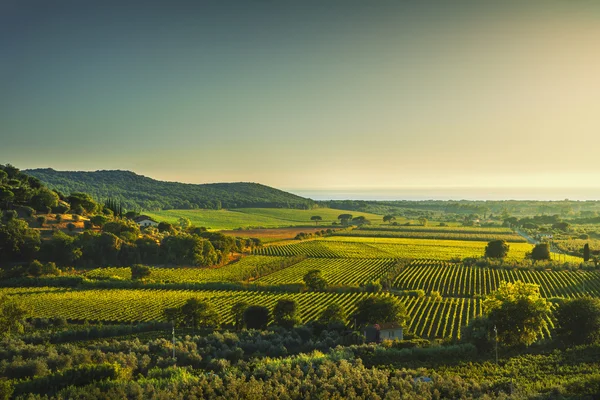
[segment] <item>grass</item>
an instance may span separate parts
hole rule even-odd
[[[180,217],[189,218],[193,225],[206,227],[215,230],[259,227],[270,228],[296,226],[316,226],[310,218],[317,215],[323,218],[319,225],[328,226],[337,220],[337,216],[344,213],[349,213],[355,216],[364,216],[376,223],[382,222],[382,216],[368,213],[350,212],[335,209],[323,208],[307,210],[266,208],[243,208],[245,209],[217,210],[198,209],[194,210],[166,210],[143,213],[160,221],[176,223]]]

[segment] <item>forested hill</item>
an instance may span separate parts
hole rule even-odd
[[[24,172],[39,179],[49,187],[68,195],[73,192],[87,192],[99,201],[109,198],[120,200],[125,208],[153,210],[162,209],[181,209],[204,208],[216,209],[223,208],[257,207],[297,208],[306,209],[311,208],[315,203],[311,200],[260,184],[243,182],[233,183],[189,184],[159,181],[127,171],[115,170],[107,170],[91,172],[71,171],[58,171],[51,169],[31,169]]]

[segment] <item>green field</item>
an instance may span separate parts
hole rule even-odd
[[[270,274],[257,280],[258,283],[270,284],[274,285],[281,284],[302,283],[304,275],[311,270],[316,269],[321,271],[324,279],[331,285],[341,285],[356,286],[370,282],[382,277],[395,266],[395,260],[391,259],[332,259],[310,258],[292,266]]]
[[[415,260],[401,271],[396,278],[394,285],[397,289],[410,290],[420,289],[428,293],[432,291],[438,291],[442,296],[457,297],[485,296],[497,289],[502,281],[510,282],[521,281],[540,285],[540,294],[545,297],[556,297],[573,298],[588,295],[596,296],[600,295],[600,271],[542,271],[520,268],[509,269],[495,268],[471,267],[441,261],[425,260]]]
[[[164,221],[176,224],[179,218],[184,217],[189,219],[194,226],[203,226],[215,230],[254,227],[263,227],[267,228],[297,226],[312,226],[316,224],[309,218],[319,215],[322,219],[319,225],[327,226],[335,222],[340,214],[349,213],[355,216],[362,216],[376,223],[382,222],[382,216],[374,214],[355,212],[349,212],[341,210],[325,208],[319,208],[310,210],[263,208],[242,208],[244,209],[218,210],[197,209],[193,210],[167,210],[143,213],[154,218],[159,221]]]
[[[455,258],[483,257],[487,242],[447,240],[387,238],[347,237],[336,236],[317,240],[307,241],[280,246],[271,246],[255,250],[258,255],[288,256],[303,254],[309,257],[334,258],[423,258],[429,259],[448,260]],[[533,246],[526,243],[511,243],[508,259],[521,260],[525,258],[525,253],[531,250]],[[580,261],[579,258],[567,256],[568,260]]]
[[[150,268],[151,272],[149,280],[154,282],[169,283],[195,283],[218,282],[238,282],[261,276],[284,267],[279,265],[286,259],[283,257],[249,256],[219,268]],[[90,279],[102,280],[106,279],[127,280],[131,280],[131,271],[129,267],[110,267],[108,268],[100,268],[89,271],[84,275]]]
[[[17,296],[33,309],[33,316],[43,318],[63,318],[76,321],[124,322],[145,321],[164,321],[163,312],[165,308],[180,306],[189,298],[196,297],[205,299],[211,303],[221,316],[223,323],[227,324],[232,323],[231,307],[237,302],[244,301],[250,304],[258,304],[273,308],[279,298],[292,298],[298,302],[300,316],[303,322],[317,319],[324,308],[329,304],[336,303],[341,305],[349,315],[353,312],[358,301],[370,295],[366,293],[332,293],[314,292],[289,294],[247,291],[202,291],[123,289],[97,290],[83,290],[39,288],[37,292],[30,292],[12,289],[0,289],[0,293]],[[408,324],[409,329],[425,338],[455,338],[459,336],[461,326],[482,313],[481,301],[477,299],[444,299],[435,301],[428,298],[400,297],[406,306],[411,319]],[[375,296],[387,296],[390,294],[379,294]]]
[[[355,229],[355,230],[336,232],[334,236],[357,237],[370,237],[393,238],[409,238],[432,239],[455,240],[483,241],[502,240],[515,243],[526,243],[526,240],[521,236],[511,232],[507,233],[487,233],[484,231],[476,233],[464,233],[460,231],[426,231],[422,230],[416,231],[407,230],[403,231],[380,230],[368,229],[370,230]]]

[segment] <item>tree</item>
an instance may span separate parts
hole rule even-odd
[[[588,262],[590,259],[590,248],[588,243],[587,242],[584,246],[583,251],[583,256],[584,262]]]
[[[357,305],[357,309],[353,315],[353,317],[359,326],[367,324],[378,324],[390,322],[395,322],[404,326],[408,320],[407,310],[403,303],[395,296],[373,296],[362,300]]]
[[[343,213],[345,214],[340,214],[337,218],[342,224],[343,225],[348,225],[349,221],[352,219],[352,215],[351,214]]]
[[[184,217],[180,217],[178,220],[178,224],[182,230],[186,230],[187,229],[191,226],[191,222],[189,218]]]
[[[278,300],[274,308],[273,313],[274,324],[286,328],[290,328],[302,322],[297,315],[297,310],[298,306],[296,301],[292,299],[288,299],[284,298]]]
[[[547,326],[547,319],[550,314],[550,303],[540,296],[539,285],[517,281],[513,283],[502,282],[497,290],[489,294],[483,302],[484,311],[493,326],[497,328],[499,341],[507,346],[530,345],[540,337]]]
[[[321,291],[325,290],[328,284],[326,280],[322,276],[321,271],[316,269],[312,269],[305,274],[303,278],[305,284],[309,290],[316,291]]]
[[[461,340],[473,344],[480,352],[487,352],[491,350],[495,340],[494,331],[494,327],[489,318],[483,316],[472,318],[468,325],[463,327],[461,333]]]
[[[327,306],[323,311],[319,317],[318,321],[325,324],[340,323],[345,324],[347,318],[345,310],[340,305],[336,303],[332,303]]]
[[[564,343],[568,345],[576,345],[591,344],[600,342],[600,298],[584,297],[567,301],[560,306],[555,314],[557,322],[557,337]]]
[[[165,316],[167,320],[173,322],[177,326],[190,326],[194,328],[203,327],[217,327],[220,322],[220,317],[219,315],[209,302],[198,298],[190,298],[181,307],[169,308],[165,310]]]
[[[396,220],[396,217],[392,215],[385,215],[383,218],[383,222],[386,222],[391,223],[391,222]]]
[[[100,208],[96,202],[92,198],[89,194],[83,193],[73,192],[67,199],[68,203],[71,205],[71,209],[74,210],[80,207],[88,214],[95,212],[96,210]]]
[[[0,293],[0,335],[5,337],[17,333],[22,333],[24,329],[25,318],[30,314],[30,309],[16,298],[6,296]]]
[[[317,226],[319,222],[322,221],[322,217],[317,215],[311,217],[311,220],[315,222],[315,223]]]
[[[21,261],[27,261],[32,260],[35,254],[39,251],[41,243],[40,239],[40,235],[38,231],[30,228],[26,221],[19,219],[13,219],[4,224],[0,224],[0,263],[4,262]]]
[[[485,257],[492,258],[501,258],[501,259],[506,257],[509,251],[509,245],[503,240],[495,240],[488,242],[488,243],[485,249]]]
[[[91,217],[90,216],[90,221],[94,226],[102,228],[104,225],[110,221],[110,218],[103,215],[96,215]]]
[[[69,232],[73,232],[76,228],[76,225],[72,223],[68,223],[67,226],[67,230],[68,228]]]
[[[268,308],[263,306],[256,305],[252,305],[247,307],[244,311],[243,316],[243,322],[245,326],[249,329],[259,329],[263,330],[266,329],[270,319],[270,312]]]
[[[427,218],[422,217],[418,219],[419,223],[423,226],[427,226],[428,221]]]
[[[130,267],[131,271],[132,279],[142,279],[147,277],[150,276],[151,272],[150,268],[147,266],[139,264],[135,264]]]
[[[38,216],[36,219],[36,220],[40,226],[41,227],[43,227],[46,222],[46,217],[44,216]]]
[[[535,261],[544,260],[549,260],[551,259],[551,255],[548,243],[538,243],[540,244],[536,244],[532,250],[531,254],[531,258]]]
[[[232,306],[231,311],[233,318],[235,327],[237,330],[241,330],[244,326],[244,313],[246,309],[247,307],[248,309],[248,303],[243,301],[241,301],[236,303]]]
[[[52,208],[56,207],[59,203],[59,196],[55,192],[50,190],[46,188],[41,188],[37,190],[33,196],[30,201],[30,203],[34,209],[41,212],[45,212],[48,208]]]

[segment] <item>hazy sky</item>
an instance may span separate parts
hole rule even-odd
[[[282,188],[324,189],[483,186],[535,187],[540,186],[598,186],[600,134],[600,1],[463,2],[313,1],[263,0],[195,2],[55,1],[4,0],[0,2],[0,161],[23,168],[48,167],[73,170],[127,169],[159,179],[189,182],[254,181]]]

